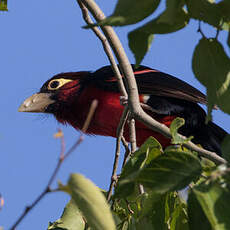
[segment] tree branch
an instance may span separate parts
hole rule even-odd
[[[124,158],[122,165],[122,169],[126,163],[131,155],[131,150],[129,148],[128,143],[125,139],[123,135],[121,139],[121,140],[125,149],[125,153]]]
[[[126,54],[119,39],[111,26],[101,26],[101,28],[107,38],[109,43],[112,48],[121,68],[123,73],[126,80],[127,86],[129,90],[128,93],[128,102],[129,108],[134,118],[142,122],[147,126],[153,130],[160,133],[166,137],[171,139],[171,134],[168,127],[158,122],[144,112],[140,105],[138,93],[137,86],[132,69]],[[215,153],[198,147],[190,141],[184,145],[189,149],[198,152],[202,156],[207,158],[213,161],[217,164],[225,164],[226,160],[222,158]],[[101,20],[105,19],[105,16],[101,10],[96,3],[92,0],[78,0],[84,3],[84,4],[95,18],[97,22],[101,21]],[[181,135],[180,136],[185,139],[187,138]]]
[[[104,50],[107,55],[116,78],[117,78],[118,84],[119,89],[121,93],[121,95],[127,98],[127,94],[119,69],[115,60],[110,46],[107,39],[101,32],[97,27],[92,27],[91,29],[100,40],[102,43]],[[87,24],[88,25],[94,24],[93,23],[93,21],[92,21],[88,12],[88,10],[82,2],[81,0],[77,0],[78,3],[82,11],[82,14],[84,19]]]
[[[135,121],[132,117],[129,121],[129,130],[130,138],[131,150],[131,154],[133,154],[136,150],[137,146],[136,145],[136,134],[135,125]]]
[[[4,204],[4,200],[1,194],[0,192],[0,212]]]
[[[110,46],[107,39],[101,32],[97,27],[92,27],[91,29],[100,40],[102,43],[104,50],[107,55],[116,78],[117,78],[118,84],[119,89],[121,94],[124,98],[127,98],[128,94],[127,93],[124,85],[123,80],[116,62],[113,56],[113,54]],[[115,184],[117,175],[116,174],[118,166],[120,153],[120,144],[121,138],[123,135],[124,126],[126,122],[128,114],[128,106],[126,106],[124,110],[118,126],[117,129],[116,149],[115,154],[113,168],[112,173],[111,180],[108,193],[107,196],[107,200],[110,200],[112,193],[113,188]],[[88,11],[88,10],[82,2],[81,0],[77,0],[78,3],[82,11],[83,18],[88,25],[94,24],[90,17]]]
[[[113,168],[110,185],[109,188],[107,196],[107,200],[109,201],[111,197],[112,193],[112,190],[114,186],[117,179],[117,174],[116,176],[119,161],[120,151],[120,143],[123,135],[124,127],[128,117],[129,113],[129,110],[127,105],[124,110],[118,125],[117,130],[116,148],[115,157],[114,161]]]

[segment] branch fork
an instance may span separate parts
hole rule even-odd
[[[163,135],[168,138],[172,138],[169,128],[153,119],[152,117],[145,113],[140,104],[137,86],[134,76],[132,68],[126,54],[120,41],[116,34],[111,26],[102,26],[100,27],[108,41],[118,61],[123,74],[127,84],[128,89],[128,106],[129,110],[135,119],[139,120],[151,129],[162,134]],[[202,156],[207,158],[211,160],[217,164],[226,164],[227,162],[226,160],[219,156],[214,152],[209,151],[201,148],[196,145],[190,141],[184,144],[186,148],[198,152]],[[77,0],[82,4],[88,9],[93,16],[97,22],[99,22],[105,19],[105,15],[98,6],[93,0]],[[113,68],[116,68],[116,63],[111,63]],[[186,137],[180,135],[181,138],[186,139]],[[125,95],[122,93],[121,91],[121,95]],[[95,27],[92,28],[94,31]],[[120,85],[120,82],[117,83]]]

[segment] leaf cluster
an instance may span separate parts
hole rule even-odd
[[[54,223],[50,223],[48,229],[63,230],[82,230],[88,227],[98,230],[108,229],[129,230],[149,229],[166,230],[184,230],[207,229],[226,230],[230,228],[230,214],[229,210],[230,194],[230,171],[225,164],[217,167],[213,162],[206,159],[199,158],[196,153],[190,151],[182,146],[187,140],[181,141],[178,137],[177,131],[184,121],[180,118],[176,118],[170,127],[173,137],[172,142],[177,144],[169,147],[163,150],[159,142],[155,138],[151,137],[137,150],[123,168],[110,203],[108,204],[105,199],[105,193],[95,186],[89,180],[78,174],[71,175],[67,186],[59,185],[60,190],[64,191],[70,194],[71,198],[65,209],[61,218]],[[144,187],[144,193],[140,193],[139,189],[140,185]],[[227,145],[224,152],[229,153],[229,146]]]

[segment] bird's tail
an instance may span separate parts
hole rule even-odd
[[[193,140],[192,140],[194,143],[201,144],[202,147],[210,151],[216,152],[217,154],[221,155],[221,144],[223,140],[228,133],[220,127],[214,123],[210,121],[206,126],[206,124],[201,127],[196,134]]]

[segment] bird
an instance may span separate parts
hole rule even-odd
[[[81,130],[90,108],[91,102],[96,99],[98,104],[86,134],[116,137],[116,130],[120,120],[124,107],[121,102],[121,96],[117,82],[111,66],[105,66],[95,71],[64,72],[57,74],[43,84],[39,92],[34,94],[26,99],[20,106],[18,112],[44,113],[53,114],[57,121],[63,124],[69,124],[77,130]],[[144,108],[145,112],[161,123],[169,127],[173,120],[177,117],[185,119],[185,124],[179,128],[179,133],[185,136],[193,136],[192,142],[200,145],[207,150],[215,152],[221,156],[221,143],[227,134],[227,132],[212,121],[206,122],[206,113],[200,104],[207,104],[207,99],[205,95],[195,88],[187,83],[173,76],[149,67],[141,65],[137,68],[132,65],[139,93],[139,99]],[[137,146],[141,146],[148,137],[152,136],[159,141],[163,148],[167,147],[171,144],[171,140],[161,134],[150,129],[140,122],[136,120],[136,138]],[[129,142],[129,131],[126,123],[124,130],[124,137]],[[125,85],[125,79],[122,78]]]

